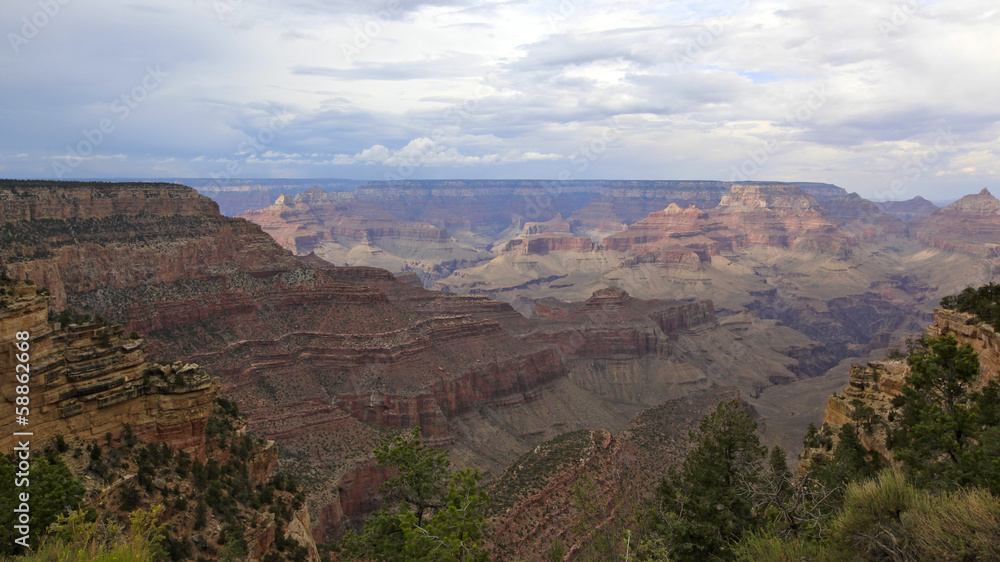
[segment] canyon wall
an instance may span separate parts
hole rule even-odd
[[[48,321],[50,297],[37,294],[34,285],[8,284],[3,290],[15,293],[0,298],[0,370],[11,375],[3,378],[2,395],[7,413],[0,421],[0,448],[10,451],[12,431],[32,431],[34,441],[43,443],[61,435],[64,439],[103,440],[107,432],[117,439],[126,423],[130,425],[137,438],[154,443],[165,443],[173,449],[184,450],[200,458],[205,457],[205,427],[219,386],[217,381],[196,365],[179,363],[160,365],[149,361],[143,340],[125,338],[122,327],[100,323],[61,325]],[[14,343],[27,340],[30,374],[30,411],[28,427],[16,427],[13,412],[17,393],[13,376],[19,353]],[[28,340],[15,337],[20,333],[30,334]]]
[[[992,259],[1000,257],[1000,202],[985,187],[981,192],[963,197],[957,201],[922,218],[913,221],[910,228],[914,231],[917,238],[928,245],[945,250],[964,253],[980,257]]]

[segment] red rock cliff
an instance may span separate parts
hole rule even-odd
[[[13,431],[32,431],[34,440],[43,442],[56,437],[102,440],[105,434],[120,435],[125,424],[130,424],[136,436],[144,440],[187,451],[203,459],[205,451],[205,429],[219,383],[195,365],[176,364],[164,366],[150,363],[142,340],[124,339],[122,327],[99,324],[60,326],[48,322],[49,298],[37,295],[33,286],[17,285],[18,297],[4,297],[0,314],[0,370],[14,374],[16,365],[15,336],[18,332],[30,333],[30,423],[28,427],[18,427],[12,414],[0,419],[0,446],[7,450]],[[13,377],[3,377],[2,400],[12,413],[17,394]]]

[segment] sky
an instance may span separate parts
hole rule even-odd
[[[347,178],[369,180],[464,178],[507,179],[678,179],[829,182],[874,200],[911,198],[950,199],[988,187],[1000,193],[1000,6],[993,0],[918,1],[914,0],[664,1],[280,0],[5,0],[0,7],[0,69],[0,177],[54,179],[208,177],[220,180],[255,178]]]

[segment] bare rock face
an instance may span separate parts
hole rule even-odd
[[[526,254],[546,254],[550,252],[562,251],[591,252],[594,248],[594,244],[590,238],[567,235],[561,235],[555,232],[547,231],[542,234],[527,237],[523,239],[515,239],[508,243],[508,249],[519,245]]]
[[[1000,375],[1000,336],[991,325],[981,322],[973,315],[946,309],[936,309],[934,315],[934,321],[925,331],[925,337],[940,337],[946,334],[951,334],[961,343],[969,343],[979,355],[980,364],[978,384],[982,385],[986,383]]]
[[[186,187],[173,184],[123,184],[119,183],[45,182],[2,180],[0,184],[0,222],[6,230],[3,238],[9,242],[0,251],[0,256],[12,277],[30,279],[52,291],[55,307],[60,310],[72,305],[68,296],[124,287],[140,287],[212,276],[217,278],[238,271],[251,275],[266,275],[291,268],[297,262],[290,256],[274,252],[274,242],[258,227],[244,221],[234,221],[220,217],[217,204]]]
[[[622,288],[608,287],[594,292],[591,298],[581,304],[570,304],[547,300],[536,303],[535,314],[551,321],[540,324],[541,330],[532,332],[530,338],[537,341],[553,341],[564,354],[582,357],[603,357],[619,355],[641,356],[652,353],[663,353],[670,334],[714,324],[717,320],[711,301],[685,302],[633,299]]]
[[[770,385],[790,382],[810,372],[810,362],[823,363],[824,347],[799,335],[783,334],[787,345],[781,349],[782,357],[771,351],[781,346],[760,336],[779,328],[772,327],[749,331],[742,326],[722,325],[718,322],[712,302],[707,300],[690,302],[633,298],[620,288],[608,287],[597,291],[584,303],[564,303],[553,300],[540,300],[535,306],[536,322],[520,336],[527,341],[554,343],[562,354],[570,380],[581,387],[617,401],[651,406],[716,385],[737,386],[752,396]]]
[[[624,231],[604,239],[602,245],[609,250],[628,251],[638,256],[650,252],[663,252],[676,251],[682,248],[697,252],[706,257],[718,254],[720,248],[731,249],[731,242],[723,235],[717,233],[725,227],[710,223],[709,213],[700,210],[693,206],[683,209],[676,204],[672,203],[662,211],[651,213],[644,219],[637,222]]]
[[[528,236],[541,234],[547,232],[568,234],[573,231],[576,221],[563,219],[562,215],[557,213],[555,217],[548,221],[542,222],[529,222],[525,223],[522,229],[522,236]]]
[[[637,262],[683,263],[686,256],[691,253],[704,262],[723,251],[733,251],[752,246],[794,248],[815,252],[848,252],[855,241],[838,227],[813,198],[793,184],[734,184],[716,207],[706,211],[693,207],[683,208],[673,203],[664,210],[652,213],[624,231],[605,238],[601,245],[609,250],[626,251],[636,257]]]
[[[893,410],[892,400],[899,395],[908,371],[908,366],[904,360],[870,362],[865,365],[852,365],[848,386],[842,393],[832,395],[828,401],[824,415],[824,424],[828,425],[835,439],[844,423],[852,423],[852,417],[856,409],[862,405],[870,407],[883,417]],[[882,426],[874,426],[869,429],[863,427],[859,428],[859,437],[863,446],[870,451],[876,453],[883,464],[892,465],[892,454],[887,445],[887,434]],[[821,463],[831,456],[831,451],[824,448],[806,448],[800,456],[799,468],[802,472],[815,463]]]
[[[481,298],[438,295],[398,281],[386,271],[372,268],[340,268],[291,256],[255,225],[219,216],[211,202],[183,186],[154,184],[136,204],[87,208],[81,217],[63,210],[58,217],[35,220],[38,199],[54,210],[72,199],[98,199],[100,193],[129,202],[132,185],[99,184],[88,197],[83,187],[63,191],[61,183],[7,183],[6,209],[29,209],[2,222],[7,233],[0,254],[11,272],[58,288],[55,307],[105,316],[143,334],[152,353],[169,353],[194,361],[222,377],[222,389],[250,418],[250,430],[276,441],[301,459],[300,469],[323,467],[327,477],[309,492],[314,514],[343,511],[337,482],[385,436],[366,423],[398,428],[421,425],[432,444],[454,444],[450,420],[478,407],[505,408],[531,401],[546,384],[564,376],[564,365],[555,347],[514,337],[507,328],[525,320],[507,305]],[[197,439],[218,384],[206,382],[198,367],[148,365],[144,346],[120,341],[121,332],[91,326],[53,331],[52,341],[73,349],[106,336],[113,342],[84,357],[70,350],[72,360],[116,364],[120,375],[95,370],[96,380],[71,381],[74,394],[53,396],[46,402],[60,405],[51,415],[60,420],[46,436],[87,430],[100,437],[112,426],[92,417],[95,407],[115,402],[115,424],[131,420],[136,433],[183,448],[197,449]],[[22,322],[44,337],[45,302]],[[51,384],[66,376],[54,362]],[[323,526],[322,516],[311,520]]]
[[[1000,202],[985,187],[980,193],[966,196],[946,207],[911,223],[911,231],[915,232],[918,239],[932,246],[944,250],[991,258],[1000,257]]]
[[[0,346],[5,350],[0,357],[0,369],[13,374],[17,363],[14,344],[18,333],[28,333],[31,375],[29,396],[31,401],[30,427],[16,427],[14,416],[7,416],[0,422],[4,437],[0,445],[7,448],[13,431],[32,431],[34,440],[44,442],[59,436],[89,440],[103,439],[107,432],[118,438],[125,424],[129,424],[138,438],[155,443],[165,443],[173,449],[184,450],[200,458],[205,456],[205,428],[219,384],[196,365],[179,363],[159,365],[150,362],[142,339],[124,339],[122,327],[92,323],[80,325],[59,326],[48,321],[49,297],[37,295],[33,286],[21,284],[4,288],[16,290],[18,297],[4,297],[0,314]],[[13,413],[16,384],[12,376],[3,378],[2,397]]]
[[[744,233],[746,238],[735,237],[738,245],[755,245],[785,247],[801,247],[816,251],[829,251],[834,248],[848,246],[851,242],[831,221],[815,199],[794,185],[784,184],[735,184],[712,214],[733,233]]]
[[[891,236],[904,236],[908,233],[904,220],[908,220],[885,211],[882,207],[863,198],[856,193],[852,193],[846,196],[829,199],[821,204],[823,209],[827,211],[841,229],[860,236],[863,240],[870,241],[881,240]]]

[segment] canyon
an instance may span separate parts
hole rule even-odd
[[[513,462],[565,434],[585,431],[595,467],[608,459],[641,458],[644,471],[656,463],[629,448],[635,426],[661,407],[671,411],[669,425],[686,428],[723,397],[737,396],[759,413],[765,437],[795,451],[807,421],[820,421],[827,380],[845,381],[850,360],[866,357],[923,328],[940,296],[993,278],[980,253],[939,241],[962,235],[946,225],[989,206],[989,198],[906,222],[833,185],[697,182],[581,182],[569,185],[521,181],[396,182],[331,193],[314,187],[239,218],[226,218],[212,200],[178,184],[0,181],[0,259],[11,278],[28,279],[51,293],[36,310],[100,316],[124,327],[52,327],[52,342],[71,341],[60,330],[103,343],[103,356],[127,363],[113,380],[138,395],[147,359],[171,361],[162,372],[216,375],[221,395],[239,404],[251,432],[279,443],[278,469],[297,475],[305,488],[312,536],[320,543],[337,537],[375,507],[374,493],[387,475],[370,453],[384,437],[419,424],[428,443],[448,450],[456,467],[477,466],[487,478],[502,481]],[[148,428],[148,435],[196,452],[199,444],[167,426]],[[505,525],[519,529],[538,518],[521,497]],[[668,459],[682,458],[687,430],[671,436]],[[82,425],[110,428],[102,409]],[[960,280],[950,273],[960,269],[971,273]],[[798,402],[779,398],[790,391]]]
[[[618,434],[642,409],[721,386],[734,386],[749,397],[778,382],[796,380],[827,362],[822,345],[769,321],[748,317],[719,321],[712,302],[639,299],[617,288],[600,287],[579,305],[551,301],[537,319],[528,319],[508,304],[482,296],[448,294],[424,289],[417,275],[361,266],[337,267],[312,254],[295,257],[255,224],[221,216],[215,203],[188,188],[172,184],[100,184],[10,181],[0,182],[2,258],[8,274],[50,291],[43,309],[104,318],[138,334],[144,352],[158,360],[182,360],[220,378],[220,394],[236,402],[248,417],[248,430],[280,444],[279,469],[295,474],[306,487],[313,536],[321,542],[336,537],[371,510],[374,491],[386,473],[375,465],[370,451],[387,435],[420,424],[429,443],[447,448],[458,466],[474,466],[494,478],[521,454],[566,432],[597,428]],[[117,419],[97,413],[86,423],[101,432]],[[169,372],[189,373],[179,364]],[[128,385],[131,375],[113,379]]]
[[[872,203],[835,185],[817,183],[634,181],[422,181],[371,182],[348,192],[307,191],[242,216],[258,223],[294,254],[314,253],[339,264],[376,266],[419,278],[422,284],[437,291],[484,296],[507,302],[523,315],[531,318],[545,301],[582,302],[604,287],[618,287],[637,299],[711,300],[722,321],[729,324],[770,322],[824,347],[809,360],[808,375],[794,383],[795,391],[779,385],[754,392],[779,441],[792,451],[799,443],[779,435],[802,434],[802,411],[820,412],[828,394],[846,380],[851,362],[877,359],[892,343],[921,332],[942,296],[994,280],[997,270],[992,257],[992,226],[987,225],[981,238],[965,236],[978,222],[989,221],[996,199],[986,192],[940,210],[919,196],[909,201]]]

